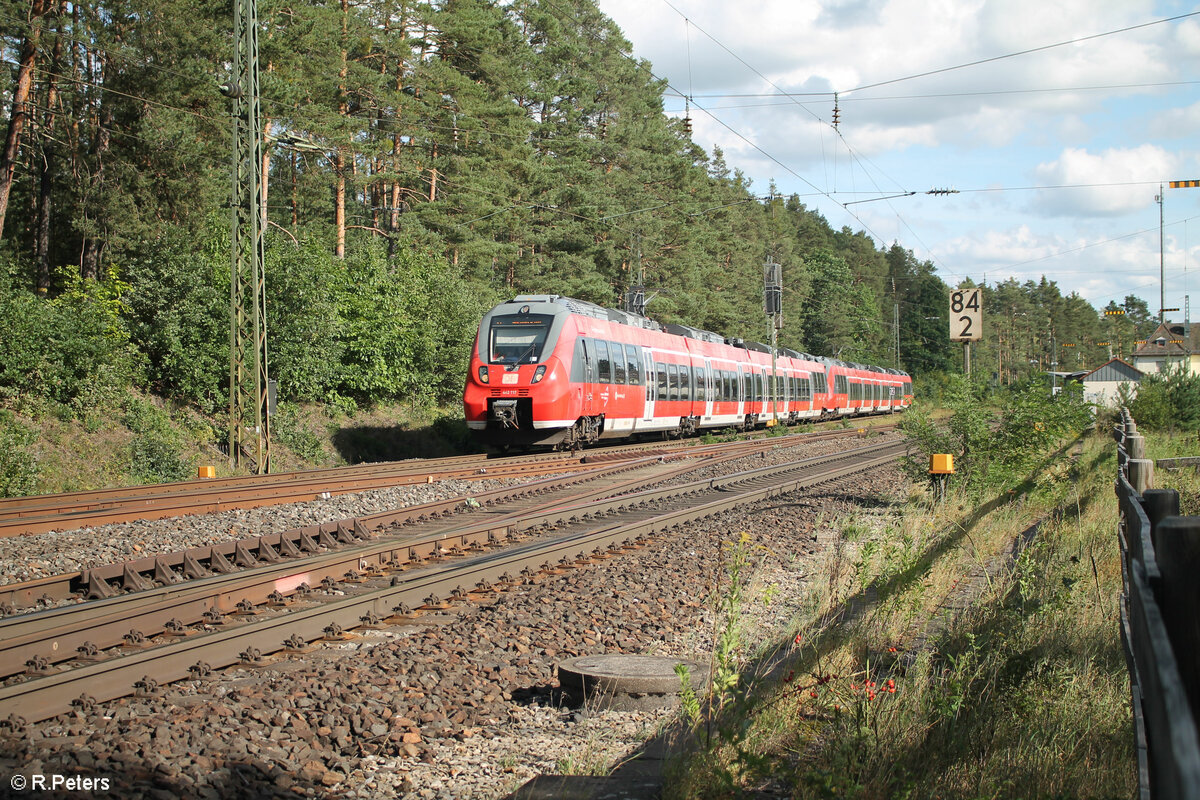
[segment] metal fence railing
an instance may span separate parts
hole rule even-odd
[[[1131,696],[1138,756],[1139,795],[1142,800],[1200,800],[1200,743],[1195,722],[1200,698],[1200,517],[1179,517],[1179,495],[1173,490],[1153,490],[1153,462],[1144,459],[1144,442],[1127,410],[1113,432],[1117,441],[1118,465],[1116,488],[1120,510],[1119,536],[1122,556],[1123,588],[1121,607],[1121,631],[1131,683]]]

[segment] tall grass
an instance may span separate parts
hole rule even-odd
[[[671,782],[670,797],[726,796],[767,787],[799,797],[919,798],[1062,797],[1129,797],[1134,793],[1135,773],[1128,681],[1118,631],[1118,599],[1121,583],[1112,477],[1115,467],[1111,440],[1098,436],[1082,442],[1074,457],[1045,464],[1015,492],[1002,491],[980,507],[955,493],[936,507],[914,496],[893,525],[873,534],[846,519],[838,545],[828,548],[817,579],[785,642],[760,642],[763,650],[782,649],[783,657],[761,663],[758,680],[739,687],[744,699],[717,723],[739,731],[734,748],[718,737]]]

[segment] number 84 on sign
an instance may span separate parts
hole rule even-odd
[[[981,290],[977,288],[970,289],[955,289],[950,292],[950,340],[965,342],[982,340],[982,334]]]

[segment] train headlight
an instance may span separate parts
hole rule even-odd
[[[542,364],[537,367],[531,380],[531,384],[535,384],[539,382],[544,377],[546,370],[546,365]]]
[[[488,368],[485,364],[478,367],[478,377],[480,382],[485,384],[489,383],[489,375]]]

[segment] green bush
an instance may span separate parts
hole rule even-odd
[[[449,400],[461,393],[471,345],[480,319],[495,298],[472,291],[442,258],[410,246],[400,246],[396,258],[388,259],[382,246],[365,248],[345,261],[345,276],[339,306],[345,323],[342,332],[344,347],[341,393],[369,403],[390,399],[404,400],[420,406]]]
[[[332,402],[346,408],[398,399],[422,405],[448,400],[460,393],[470,348],[479,320],[495,299],[489,291],[469,288],[442,257],[403,242],[391,258],[384,247],[366,243],[339,260],[317,238],[297,245],[289,240],[272,240],[267,248],[265,265],[268,371],[278,383],[280,400]],[[214,223],[208,236],[199,243],[177,236],[165,236],[155,254],[130,263],[126,273],[134,287],[124,303],[133,337],[150,362],[149,383],[158,393],[189,400],[211,414],[226,404],[229,358],[229,260],[224,226]]]
[[[129,475],[137,483],[159,483],[183,480],[191,475],[191,464],[182,457],[178,443],[171,438],[154,433],[136,435],[130,446]]]
[[[925,404],[917,403],[902,423],[902,429],[915,447],[917,455],[906,460],[905,469],[914,480],[923,480],[928,476],[929,455],[946,452],[954,457],[955,470],[950,482],[977,491],[993,488],[1010,488],[1028,477],[1042,459],[1064,438],[1081,430],[1091,421],[1090,407],[1082,399],[1081,387],[1077,384],[1069,385],[1052,398],[1049,384],[1043,379],[1034,379],[1001,394],[990,394],[985,386],[957,378],[947,386],[947,405],[952,413],[944,425],[935,423],[925,410]]]
[[[16,497],[34,494],[38,492],[40,473],[38,460],[25,449],[34,444],[36,440],[34,432],[19,423],[10,411],[0,410],[0,497]]]
[[[321,460],[325,454],[319,436],[303,426],[299,419],[297,406],[290,403],[280,403],[271,419],[271,429],[273,440],[285,446],[305,460],[311,462]]]
[[[1135,397],[1129,403],[1130,411],[1139,426],[1151,430],[1196,430],[1200,425],[1200,375],[1184,372],[1181,366],[1164,373],[1148,373],[1142,378]]]
[[[111,273],[102,281],[66,277],[67,289],[60,295],[50,300],[11,286],[8,276],[0,276],[0,316],[8,327],[0,341],[0,398],[19,398],[28,408],[44,410],[46,401],[69,410],[66,416],[83,418],[96,409],[113,405],[142,369],[142,359],[131,343],[120,314],[123,293],[128,288]]]
[[[129,396],[124,407],[124,423],[135,435],[130,445],[128,472],[131,479],[138,483],[158,483],[182,480],[190,477],[192,465],[182,457],[180,436],[173,426],[168,412],[149,401],[137,396]]]
[[[227,229],[215,224],[200,240],[170,231],[161,238],[153,255],[135,259],[126,264],[126,275],[133,288],[126,300],[126,315],[133,339],[149,361],[147,383],[158,394],[190,401],[209,414],[226,406],[229,369],[229,250]]]

